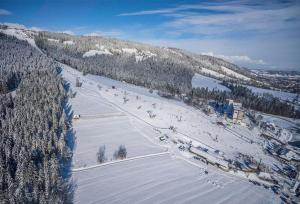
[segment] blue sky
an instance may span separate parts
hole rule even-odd
[[[203,53],[224,58],[240,65],[255,68],[262,68],[288,70],[300,70],[300,1],[294,0],[275,0],[261,1],[245,0],[223,1],[201,1],[187,0],[183,1],[167,0],[150,0],[146,1],[138,0],[61,0],[25,0],[0,0],[0,22],[16,23],[25,25],[27,27],[33,27],[53,31],[67,32],[79,35],[91,34],[96,35],[104,35],[162,46],[178,47],[198,53]]]

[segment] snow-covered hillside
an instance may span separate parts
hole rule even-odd
[[[201,88],[201,87],[206,88],[207,86],[208,90],[216,90],[225,91],[229,91],[231,90],[219,83],[223,83],[221,81],[208,77],[199,74],[195,74],[195,75],[192,80],[192,86],[196,88],[198,87]]]
[[[296,99],[297,99],[297,94],[295,93],[291,93],[282,91],[278,91],[269,89],[258,88],[253,86],[246,86],[246,85],[244,86],[252,90],[252,92],[256,93],[260,95],[262,95],[266,93],[273,95],[273,96],[282,99],[280,100],[285,100],[292,101]]]
[[[279,196],[273,193],[277,180],[293,183],[293,179],[284,179],[278,172],[286,172],[287,165],[269,152],[267,148],[278,145],[262,137],[261,131],[258,127],[252,126],[246,117],[247,124],[237,125],[233,124],[232,120],[222,117],[215,113],[208,115],[196,108],[180,101],[161,97],[156,90],[149,89],[110,79],[102,76],[86,75],[64,64],[59,64],[62,68],[62,76],[71,86],[69,105],[76,117],[71,124],[74,131],[75,142],[72,166],[72,176],[76,185],[75,198],[75,203],[136,203],[191,203],[209,202],[216,203],[280,203]],[[193,87],[201,87],[220,90],[229,91],[226,87],[221,85],[221,81],[197,73],[199,73],[222,79],[251,81],[251,74],[247,71],[240,68],[223,60],[206,56],[192,55],[181,50],[168,48],[159,48],[141,44],[104,38],[82,37],[74,37],[63,34],[51,34],[50,38],[46,33],[45,42],[53,44],[59,44],[62,48],[79,49],[79,59],[96,59],[98,55],[122,55],[123,59],[133,59],[132,65],[140,63],[134,63],[150,58],[152,63],[161,58],[169,58],[173,60],[166,62],[172,65],[175,71],[173,62],[178,62],[190,68],[191,76],[196,72],[192,80]],[[34,37],[38,32],[19,27],[1,27],[0,31],[27,41],[33,46],[39,49],[35,44]],[[113,156],[120,145],[125,145],[127,152],[126,159],[118,160]],[[287,143],[291,137],[289,130],[280,131],[281,137],[275,138],[278,143]],[[105,144],[106,161],[98,164],[97,157],[98,149]],[[287,149],[288,153],[283,156],[291,155],[298,160],[298,153],[292,149]],[[87,46],[78,46],[80,43]]]
[[[106,55],[112,55],[112,53],[107,50],[90,50],[86,52],[83,54],[83,57],[89,57],[97,55],[105,54]]]
[[[74,36],[63,33],[46,32],[34,29],[29,29],[21,25],[7,24],[0,24],[0,32],[6,33],[27,41],[33,46],[36,47],[34,40],[39,34],[46,35],[52,35],[44,38],[50,43],[60,44],[64,47],[75,47],[81,53],[83,57],[89,57],[97,55],[126,55],[129,57],[134,56],[136,63],[151,58],[155,60],[160,59],[168,59],[172,62],[181,64],[188,67],[196,73],[204,74],[217,79],[226,80],[235,80],[250,85],[271,86],[279,88],[285,88],[293,90],[298,89],[297,83],[292,86],[283,85],[276,83],[274,77],[266,78],[262,77],[258,77],[257,71],[245,69],[219,58],[211,56],[192,53],[184,50],[175,48],[157,47],[145,44],[110,38],[93,36]]]
[[[219,158],[235,158],[238,152],[251,155],[257,159],[261,158],[264,164],[270,166],[274,165],[281,166],[276,160],[264,154],[260,145],[260,141],[256,131],[252,132],[243,127],[234,127],[226,129],[217,125],[217,117],[206,117],[202,112],[189,107],[181,102],[162,98],[155,93],[150,93],[148,89],[113,80],[103,77],[89,75],[84,76],[79,72],[63,64],[63,76],[71,85],[71,89],[77,94],[70,102],[75,114],[81,114],[80,119],[73,122],[76,139],[73,162],[73,177],[78,187],[75,193],[75,203],[107,202],[126,203],[136,202],[143,203],[172,202],[187,203],[192,202],[233,203],[248,202],[250,197],[253,203],[263,202],[270,203],[279,203],[279,198],[269,189],[249,183],[246,175],[232,172],[226,173],[214,167],[193,159],[193,155],[186,150],[178,149],[182,146],[179,141],[193,141],[193,144],[209,148],[209,151],[218,150]],[[111,160],[113,152],[121,143],[127,147],[128,157],[124,160]],[[102,145],[106,145],[107,162],[103,164],[97,164],[96,159],[97,150]],[[82,87],[75,87],[76,77],[80,77]],[[173,125],[176,131],[168,128]],[[156,117],[150,117],[151,113]],[[250,144],[250,140],[256,141]]]
[[[24,27],[18,26],[19,25],[12,26],[12,25],[6,29],[0,28],[0,32],[4,33],[5,34],[13,36],[20,40],[24,40],[26,41],[32,46],[39,50],[35,43],[34,36],[34,35],[38,34],[35,31],[29,30]]]

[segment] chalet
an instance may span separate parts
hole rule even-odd
[[[73,119],[80,119],[80,115],[78,114],[74,114],[73,117]]]

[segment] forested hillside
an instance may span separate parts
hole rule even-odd
[[[59,74],[59,70],[54,62],[33,48],[26,42],[1,34],[0,37],[1,56],[0,60],[1,80],[0,109],[0,199],[1,203],[70,203],[72,200],[72,187],[68,180],[68,168],[72,155],[70,144],[70,131],[64,107],[67,101],[66,93],[63,80]],[[13,93],[8,93],[14,89]]]
[[[61,34],[42,32],[36,39],[36,44],[51,57],[58,61],[71,66],[81,71],[85,74],[89,73],[90,74],[102,75],[114,79],[127,82],[138,85],[155,89],[166,91],[173,93],[187,93],[191,91],[191,80],[194,74],[187,64],[181,63],[170,58],[155,57],[148,56],[141,60],[137,60],[136,56],[129,53],[124,53],[120,52],[116,54],[112,54],[108,51],[104,54],[95,55],[84,57],[85,53],[92,49],[96,44],[101,42],[101,38],[78,37]],[[68,44],[62,42],[73,42]],[[130,51],[133,50],[126,48]]]
[[[211,91],[206,88],[194,88],[192,94],[193,92],[193,98],[200,98],[208,100],[214,100],[218,103],[216,108],[222,112],[227,109],[228,103],[227,99],[233,99],[237,101],[241,102],[244,108],[263,112],[265,113],[277,115],[294,118],[300,118],[300,111],[294,108],[294,106],[275,97],[270,94],[263,94],[262,96],[255,93],[246,87],[226,82],[221,83],[232,91],[228,92],[229,91],[213,90]]]

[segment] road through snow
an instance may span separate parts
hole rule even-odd
[[[72,169],[72,172],[76,172],[83,171],[95,168],[97,168],[105,166],[117,164],[123,162],[129,162],[127,161],[137,160],[149,157],[155,157],[163,155],[170,154],[170,152],[160,152],[162,153],[157,153],[151,154],[140,156],[133,157],[120,160],[116,160],[99,164],[97,165],[93,165],[91,166],[78,168]]]

